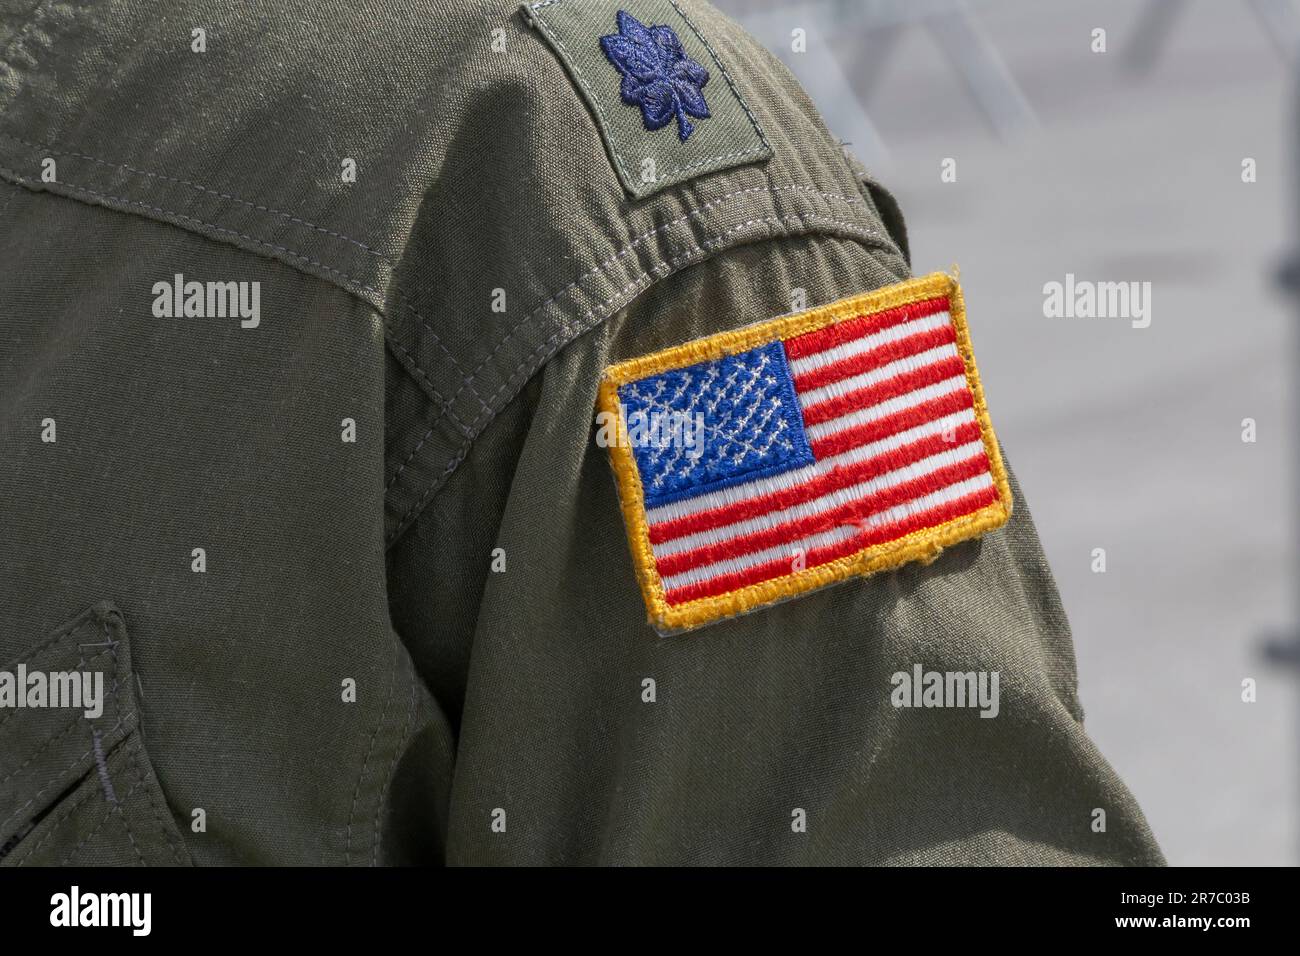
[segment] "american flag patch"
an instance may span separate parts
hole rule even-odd
[[[699,626],[851,577],[933,558],[943,548],[1003,525],[1011,513],[1011,493],[978,378],[956,279],[935,274],[810,310],[723,333],[609,367],[600,386],[600,417],[615,426],[608,441],[636,569],[652,625],[665,633]]]

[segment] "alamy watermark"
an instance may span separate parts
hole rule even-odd
[[[1043,315],[1048,318],[1114,318],[1129,319],[1133,328],[1146,328],[1150,326],[1152,315],[1152,282],[1126,282],[1077,280],[1073,273],[1066,273],[1064,282],[1050,281],[1043,285]]]
[[[29,669],[21,663],[15,671],[0,671],[0,709],[53,708],[81,709],[88,720],[102,716],[104,700],[104,672],[68,671],[49,672]]]
[[[152,311],[154,316],[160,318],[239,318],[241,328],[256,328],[260,323],[260,281],[187,281],[182,273],[176,273],[171,281],[163,280],[156,282],[151,289],[154,297]]]
[[[637,410],[629,412],[625,406],[620,405],[620,414],[625,424],[628,445],[633,448],[682,449],[686,457],[692,460],[698,459],[704,452],[705,416],[703,412],[689,413],[672,410]],[[599,447],[616,447],[620,442],[618,415],[603,410],[596,415],[596,442]]]
[[[894,686],[889,699],[895,708],[979,708],[981,718],[995,718],[1000,711],[1000,673],[996,671],[926,671],[918,662],[910,671],[898,671],[891,676],[890,683]]]
[[[50,926],[58,928],[100,928],[111,927],[130,928],[134,937],[148,936],[151,932],[152,894],[148,892],[98,893],[81,891],[79,886],[73,885],[67,893],[56,893],[51,896]]]

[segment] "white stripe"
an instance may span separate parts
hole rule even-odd
[[[869,352],[879,347],[921,333],[951,326],[950,315],[946,311],[906,322],[879,332],[837,344],[825,350],[804,356],[789,362],[792,374],[797,376],[824,366]]]
[[[795,486],[830,472],[834,468],[854,464],[910,443],[976,421],[973,408],[954,413],[797,469],[648,509],[646,518],[650,524],[656,525],[715,508],[756,498]]]
[[[899,375],[908,373],[943,360],[960,356],[956,346],[951,343],[897,360],[867,372],[814,389],[798,392],[801,408],[805,409],[833,397],[877,384]]]
[[[793,561],[799,548],[805,554],[812,549],[834,544],[859,535],[861,529],[852,525],[844,525],[803,539],[739,557],[692,569],[662,579],[664,590],[668,591],[746,569],[783,557]]]
[[[846,525],[795,541],[708,565],[690,569],[661,580],[665,590],[669,591],[747,569],[778,559],[794,559],[797,548],[805,555],[815,549],[840,542],[861,534],[861,525]],[[992,474],[984,473],[867,518],[863,523],[871,527],[889,524],[993,486]]]
[[[983,442],[976,440],[967,444],[947,449],[907,465],[785,509],[688,535],[652,547],[656,559],[741,537],[791,521],[796,521],[835,509],[850,502],[864,500],[883,491],[986,453]]]
[[[878,420],[938,398],[967,389],[967,383],[964,375],[960,375],[886,400],[877,404],[807,428],[806,433],[809,441],[813,442],[842,431]]]

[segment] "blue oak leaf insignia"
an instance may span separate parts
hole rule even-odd
[[[626,104],[640,106],[645,127],[650,130],[659,130],[676,117],[681,141],[685,142],[696,127],[687,117],[707,118],[711,115],[701,89],[709,80],[709,73],[705,68],[686,54],[678,36],[671,27],[664,25],[647,26],[625,11],[617,12],[618,33],[600,37],[600,44],[606,56],[622,75],[620,95]]]

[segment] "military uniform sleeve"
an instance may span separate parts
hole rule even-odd
[[[593,402],[603,368],[612,361],[716,331],[728,316],[782,312],[791,287],[803,287],[817,300],[896,279],[860,244],[831,238],[746,246],[658,286],[599,330],[548,363],[539,383],[488,436],[434,505],[438,540],[411,537],[394,556],[408,587],[435,587],[458,635],[464,684],[445,691],[462,709],[448,853],[457,862],[1046,864],[1158,862],[1159,852],[1133,799],[1083,732],[1069,629],[1027,508],[1017,489],[1013,519],[995,534],[948,549],[935,561],[844,583],[689,633],[660,638],[647,624],[605,449],[594,443]],[[1001,693],[996,715],[985,719],[975,710],[895,708],[894,674],[924,671],[998,673]],[[1098,808],[1106,812],[1105,832],[1093,829]]]
[[[772,156],[631,195],[601,138],[600,122],[539,40],[525,54],[547,71],[548,104],[535,121],[563,123],[572,134],[563,149],[541,148],[548,176],[581,177],[580,202],[514,193],[523,216],[548,215],[559,237],[528,256],[529,301],[477,368],[501,368],[509,399],[447,465],[413,484],[423,503],[395,527],[389,555],[389,599],[395,625],[456,729],[456,760],[445,819],[445,857],[455,863],[765,864],[1151,864],[1162,859],[1136,803],[1083,731],[1070,632],[1027,507],[1012,476],[1012,518],[998,530],[944,549],[933,560],[862,576],[682,633],[662,635],[648,624],[610,461],[594,423],[601,380],[609,366],[766,319],[898,284],[911,276],[897,207],[843,153],[789,75],[739,30],[702,4],[684,4],[763,132]],[[900,697],[899,686],[932,674],[977,674],[998,684],[981,707],[925,707],[921,687]],[[489,286],[492,266],[482,267],[474,282]]]

